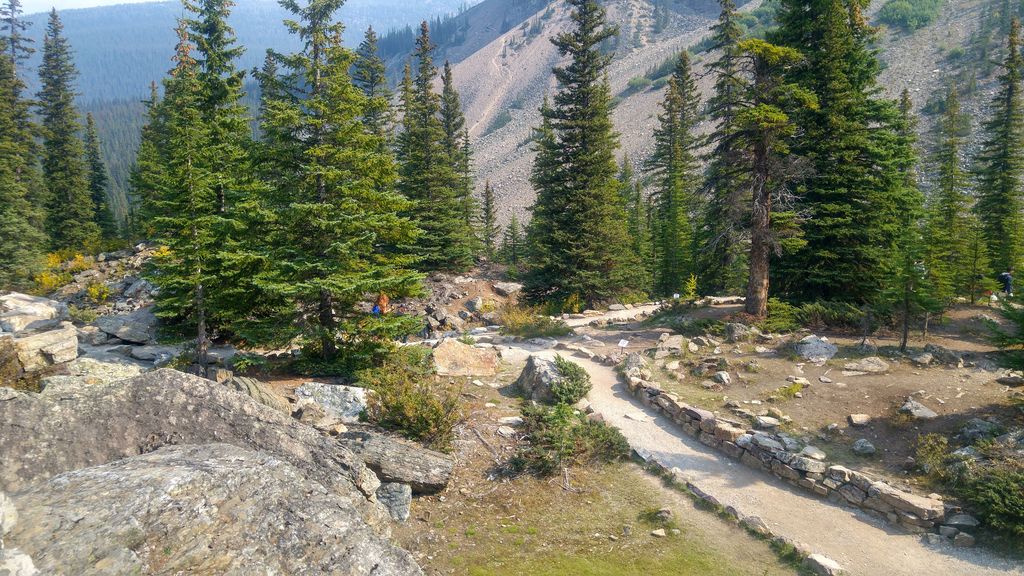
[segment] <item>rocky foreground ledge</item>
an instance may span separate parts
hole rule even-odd
[[[3,536],[0,545],[0,574],[36,574],[216,573],[221,574],[263,573],[401,576],[422,574],[410,555],[387,540],[389,512],[377,499],[382,482],[342,440],[325,434],[226,386],[171,370],[160,370],[123,381],[76,387],[55,386],[38,395],[0,387],[0,450],[5,464],[0,470]]]

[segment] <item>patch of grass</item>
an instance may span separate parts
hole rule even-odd
[[[77,325],[86,325],[91,323],[98,318],[98,313],[91,309],[87,308],[80,308],[72,304],[68,306],[68,314],[71,321]]]
[[[721,336],[724,334],[725,325],[721,321],[710,319],[691,319],[685,318],[677,318],[668,322],[668,326],[676,333],[689,337],[694,337],[706,335]]]
[[[541,314],[534,308],[522,307],[511,305],[507,305],[502,308],[501,316],[502,334],[526,338],[547,337],[561,337],[572,333],[572,329],[563,322]]]
[[[945,4],[945,0],[889,0],[879,11],[877,17],[879,22],[908,32],[917,30],[931,24],[940,14],[942,9]]]
[[[796,394],[802,392],[804,387],[803,384],[795,382],[779,388],[773,393],[777,396],[783,399],[793,399],[797,397]]]

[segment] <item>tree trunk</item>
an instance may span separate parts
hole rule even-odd
[[[767,142],[761,141],[755,149],[753,204],[751,220],[751,245],[749,261],[749,277],[745,307],[746,313],[758,318],[767,317],[767,303],[769,291],[769,263],[771,248],[770,214],[771,210],[771,195],[768,185],[769,168]]]
[[[205,372],[208,366],[208,342],[206,322],[204,289],[203,284],[199,283],[196,288],[196,305],[197,329],[196,360],[203,370],[205,377]]]
[[[320,294],[319,313],[319,322],[321,326],[322,334],[321,333],[322,358],[327,361],[332,360],[336,357],[338,351],[335,336],[336,324],[333,311],[333,301],[330,293],[326,290],[321,290]]]
[[[906,353],[909,338],[910,326],[910,304],[909,289],[905,289],[903,303],[903,311],[902,334],[899,351],[902,353]]]

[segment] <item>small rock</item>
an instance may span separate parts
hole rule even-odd
[[[881,374],[890,371],[890,365],[879,357],[871,356],[854,362],[846,363],[843,368],[848,371],[859,372],[870,374]]]
[[[654,514],[656,519],[662,522],[667,522],[673,519],[673,513],[671,509],[667,508],[663,508]]]
[[[840,576],[846,573],[838,563],[831,559],[820,554],[811,554],[804,559],[803,566],[812,573],[818,576]]]
[[[973,547],[976,542],[975,538],[969,534],[961,532],[953,538],[953,547]]]
[[[757,416],[755,419],[755,427],[760,429],[769,430],[777,429],[780,425],[780,421],[776,418],[769,416]]]
[[[909,415],[915,419],[927,420],[936,418],[938,414],[914,399],[908,398],[906,402],[897,410],[901,413]]]
[[[410,485],[399,483],[384,483],[376,490],[376,498],[385,506],[393,520],[400,522],[404,522],[409,519],[412,500],[412,491]]]
[[[944,524],[960,528],[973,528],[979,526],[979,521],[974,517],[968,514],[956,514],[946,519]]]
[[[957,528],[950,526],[939,526],[939,534],[947,538],[953,538],[960,532]]]
[[[718,383],[724,385],[729,385],[731,382],[731,377],[729,373],[725,371],[720,371],[715,373],[712,377],[713,380]]]
[[[870,415],[864,414],[849,414],[848,419],[849,423],[854,427],[866,427],[869,423],[871,419]]]
[[[807,445],[800,453],[804,456],[819,461],[824,461],[827,456],[823,451],[813,446]]]
[[[508,426],[500,426],[497,430],[497,434],[504,437],[509,438],[514,437],[516,433],[512,427]]]
[[[660,538],[666,537],[666,533],[665,529],[663,529],[659,528],[659,529],[652,530],[650,534],[655,537]]]
[[[498,420],[498,423],[502,425],[515,427],[517,426],[521,426],[524,422],[523,418],[519,416],[510,416],[508,417],[503,417]]]
[[[872,443],[866,439],[861,438],[857,440],[852,447],[853,452],[859,455],[871,455],[875,453],[876,449]]]

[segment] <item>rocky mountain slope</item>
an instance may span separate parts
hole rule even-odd
[[[490,180],[498,196],[500,220],[505,223],[514,211],[523,216],[535,197],[528,177],[534,156],[530,144],[532,128],[540,124],[538,109],[544,96],[556,90],[550,71],[560,59],[549,39],[567,28],[569,12],[563,3],[552,2],[455,65],[455,80],[462,96],[474,146],[478,190],[482,190],[485,182]],[[609,74],[613,94],[620,98],[612,116],[621,136],[622,150],[639,169],[650,153],[663,89],[656,86],[631,91],[630,80],[642,76],[681,50],[692,46],[708,35],[718,11],[713,5],[701,2],[674,3],[667,26],[655,33],[655,2],[648,0],[608,0],[609,20],[621,28],[620,38]],[[918,109],[944,88],[949,66],[945,62],[949,51],[963,45],[977,26],[985,0],[950,0],[937,21],[913,33],[883,30],[878,48],[885,68],[879,80],[885,94],[892,97],[909,88]],[[700,55],[695,67],[704,96],[710,95],[712,81],[704,67],[709,55]],[[760,0],[746,3],[740,11],[752,11],[760,5]],[[872,16],[884,2],[876,0],[868,13]],[[921,132],[926,134],[932,123],[921,122]],[[478,5],[479,12],[496,0]]]

